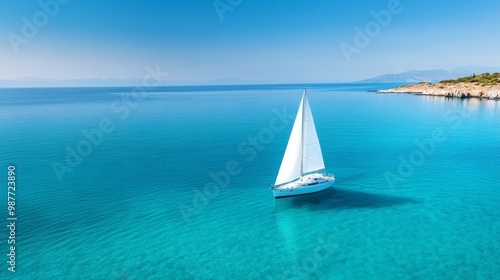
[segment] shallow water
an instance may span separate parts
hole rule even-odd
[[[304,85],[157,88],[149,92],[145,100],[127,99],[120,93],[130,93],[130,88],[44,89],[0,89],[0,165],[7,178],[7,166],[15,164],[17,173],[17,279],[460,279],[493,279],[500,274],[500,172],[500,106],[498,101],[466,100],[407,95],[377,94],[368,91],[389,85],[365,84],[308,85],[310,105],[313,112],[327,170],[336,175],[337,181],[333,188],[314,195],[275,200],[269,187],[275,181]],[[95,138],[97,145],[91,145],[83,131],[95,132],[103,120],[114,130]],[[72,157],[67,163],[68,149],[78,152],[80,146],[80,163]],[[56,163],[69,168],[58,177],[52,166]],[[6,228],[2,232],[2,252],[8,253]],[[281,130],[269,130],[273,118],[284,125]],[[5,264],[0,277],[12,276]]]

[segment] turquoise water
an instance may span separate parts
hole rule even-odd
[[[1,232],[0,250],[3,257],[0,279],[15,279],[496,279],[500,273],[500,102],[494,101],[466,100],[407,95],[376,94],[367,91],[391,86],[372,84],[308,85],[309,98],[328,171],[336,175],[337,181],[333,188],[314,195],[275,200],[269,187],[275,181],[304,85],[151,88],[146,98],[127,98],[130,88],[19,89],[0,89],[0,175],[7,179],[7,166],[15,164],[17,173],[16,273],[7,272],[8,232],[5,225]],[[99,130],[102,121],[107,132],[94,133],[96,146],[82,133]],[[69,151],[77,152],[80,146],[80,161],[70,157],[71,167],[66,161]],[[65,168],[58,178],[53,164]],[[6,199],[1,218],[7,224]]]

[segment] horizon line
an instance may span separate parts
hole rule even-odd
[[[148,86],[140,86],[146,88],[165,88],[188,87],[224,87],[241,86],[245,87],[250,86],[288,86],[317,85],[321,85],[344,84],[391,84],[406,83],[411,84],[416,82],[397,81],[389,82],[390,81],[380,82],[375,81],[373,82],[354,81],[350,82],[323,82],[281,83],[266,83],[244,84],[182,84],[170,85]],[[100,85],[77,86],[59,86],[55,85],[53,86],[0,86],[0,89],[16,89],[39,88],[131,88],[139,86],[137,85],[106,85],[98,86]]]

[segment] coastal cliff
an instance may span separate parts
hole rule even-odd
[[[417,84],[407,85],[391,89],[376,91],[379,93],[402,93],[423,95],[440,96],[462,98],[473,98],[500,99],[500,73],[497,72],[492,74],[488,73],[461,78],[454,80],[445,80],[435,84],[423,82]]]

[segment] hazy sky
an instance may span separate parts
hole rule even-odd
[[[500,2],[488,0],[452,1],[410,0],[326,0],[322,1],[236,0],[118,1],[58,0],[25,1],[0,0],[0,79],[13,79],[25,77],[35,77],[59,79],[88,78],[119,78],[144,77],[148,65],[160,65],[162,69],[168,71],[173,82],[198,83],[220,78],[237,78],[247,81],[298,82],[333,82],[358,80],[381,74],[417,69],[449,68],[467,65],[500,66]],[[357,35],[356,28],[369,35]],[[379,23],[372,12],[377,12]],[[47,3],[45,8],[38,3]]]

